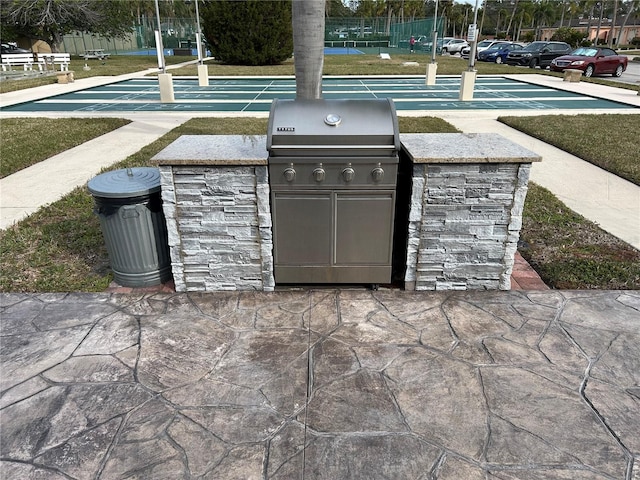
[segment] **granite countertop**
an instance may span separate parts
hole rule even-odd
[[[161,165],[267,165],[268,152],[266,148],[266,135],[182,135],[151,159]]]
[[[414,163],[526,163],[542,161],[541,157],[536,153],[524,148],[499,134],[487,133],[468,134],[460,133],[419,133],[415,134],[400,134],[401,145]]]
[[[536,153],[524,148],[499,134],[487,133],[470,134],[458,133],[418,133],[414,134],[399,134],[403,149],[414,163],[527,163],[541,161],[541,157]],[[266,135],[183,135],[157,154],[151,159],[161,165],[216,165],[221,166],[240,165],[268,165],[268,152],[266,148]]]

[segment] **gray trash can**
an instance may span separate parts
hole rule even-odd
[[[122,286],[138,287],[157,285],[171,279],[171,265],[168,245],[166,224],[162,208],[160,176],[158,168],[140,167],[111,171],[97,176],[89,181],[88,188],[94,197],[95,207],[94,211],[99,217],[115,281]]]

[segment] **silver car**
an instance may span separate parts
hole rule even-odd
[[[451,54],[460,53],[463,48],[469,46],[468,41],[461,39],[454,39],[456,38],[448,40],[450,41],[443,43],[441,49],[441,53],[443,54],[447,53]]]

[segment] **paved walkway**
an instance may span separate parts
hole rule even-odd
[[[528,480],[532,479],[637,480],[640,474],[640,292],[490,292],[420,293],[399,291],[318,290],[297,292],[133,295],[86,294],[0,295],[2,326],[2,416],[0,477],[8,479],[244,479],[349,479]]]

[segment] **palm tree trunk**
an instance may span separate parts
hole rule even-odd
[[[618,0],[615,0],[614,4],[614,8],[611,26],[611,28],[608,39],[607,44],[610,48],[613,46],[613,39],[615,34],[617,18],[618,2]]]
[[[637,7],[638,6],[636,6],[638,2],[639,1],[635,0],[633,1],[628,3],[628,10],[626,15],[620,28],[620,31],[616,39],[616,43],[615,47],[618,48],[620,44],[623,31],[631,15]]]
[[[511,31],[512,25],[515,15],[518,5],[518,0],[515,0],[514,5],[510,19],[508,25],[506,33],[506,37],[509,38],[509,32]],[[515,35],[511,34],[511,38],[513,39]]]
[[[598,44],[600,33],[602,22],[603,16],[604,0],[601,0],[600,5],[600,10],[599,17],[596,34],[595,41],[595,45],[598,46]]]
[[[325,6],[325,0],[293,0],[292,5],[293,36],[294,42],[294,58],[296,82],[296,99],[320,99],[322,95],[322,77],[324,54]]]
[[[482,14],[480,23],[478,31],[478,38],[481,35],[484,23],[485,15],[487,8],[487,2],[485,1],[482,8]]]

